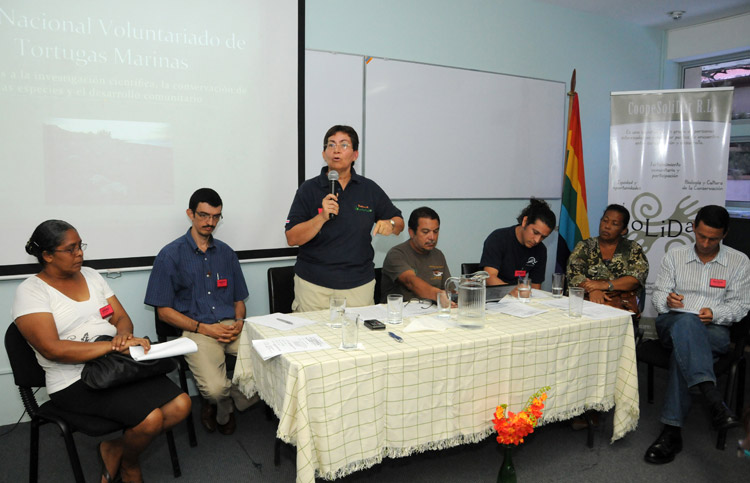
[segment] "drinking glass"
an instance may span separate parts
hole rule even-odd
[[[436,298],[438,310],[437,316],[441,318],[449,318],[451,309],[451,299],[445,291],[441,291],[437,293]]]
[[[403,296],[400,294],[389,294],[387,297],[387,313],[388,311],[387,322],[390,324],[401,324],[403,320]]]
[[[555,298],[560,298],[562,295],[564,284],[564,279],[565,275],[562,273],[554,273],[552,277],[552,296]]]
[[[577,318],[582,316],[582,312],[584,297],[584,289],[580,287],[570,287],[569,290],[569,317]]]
[[[360,316],[356,313],[349,312],[345,312],[341,318],[342,324],[342,348],[346,350],[356,349],[358,346],[358,329]]]
[[[341,328],[342,324],[342,318],[344,314],[346,307],[346,298],[344,297],[331,296],[329,300],[330,302],[330,320],[328,325],[333,328]]]
[[[529,302],[531,295],[531,287],[530,280],[528,276],[518,277],[517,288],[517,296],[519,301],[523,303]]]

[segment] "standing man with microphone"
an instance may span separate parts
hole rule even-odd
[[[322,168],[320,175],[303,183],[296,193],[286,223],[286,238],[290,246],[299,246],[294,278],[295,296],[292,309],[299,312],[328,309],[331,295],[345,296],[349,307],[366,306],[374,303],[374,251],[371,244],[373,235],[397,235],[404,229],[404,221],[400,211],[376,183],[356,173],[352,165],[358,158],[359,139],[355,130],[349,126],[337,125],[330,128],[325,136],[322,155],[327,166]]]

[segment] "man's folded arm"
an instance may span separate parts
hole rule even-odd
[[[422,299],[436,300],[436,294],[441,291],[440,289],[431,285],[417,276],[413,270],[406,270],[398,277],[398,281],[419,298]]]

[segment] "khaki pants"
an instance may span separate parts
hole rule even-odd
[[[375,280],[355,288],[343,290],[332,289],[320,286],[306,281],[295,275],[294,282],[295,298],[292,305],[293,312],[302,312],[315,311],[329,309],[330,305],[329,298],[334,295],[341,297],[346,297],[346,303],[347,307],[358,307],[374,305],[374,294]]]
[[[226,424],[233,409],[233,400],[239,411],[246,409],[250,404],[248,398],[226,377],[226,365],[225,358],[227,353],[236,356],[240,341],[239,337],[231,343],[222,343],[211,337],[204,335],[183,330],[183,336],[193,340],[198,347],[198,351],[184,356],[189,366],[201,395],[211,403],[217,405],[217,414],[216,419],[219,424]]]

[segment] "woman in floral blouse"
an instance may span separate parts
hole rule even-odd
[[[568,259],[567,276],[569,286],[576,286],[584,288],[587,299],[596,303],[605,304],[633,312],[636,326],[640,316],[636,297],[645,284],[649,269],[648,261],[640,245],[636,242],[624,238],[627,233],[630,215],[627,209],[621,205],[613,204],[607,207],[600,221],[598,237],[593,237],[578,243]]]

